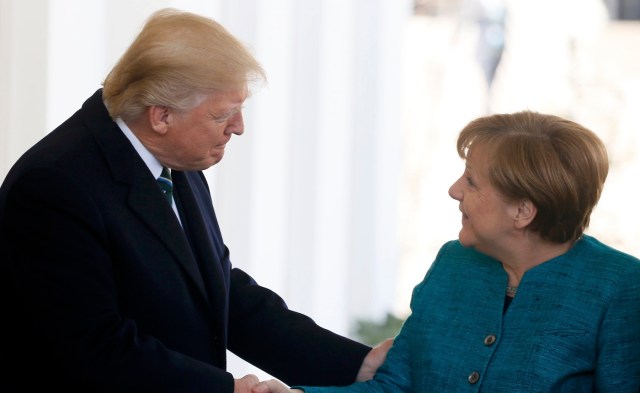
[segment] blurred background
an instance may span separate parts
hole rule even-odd
[[[229,144],[224,161],[207,171],[220,224],[235,266],[248,271],[259,283],[280,293],[292,309],[303,312],[331,330],[373,344],[395,333],[407,314],[411,290],[422,279],[441,244],[457,237],[461,222],[457,204],[447,196],[448,187],[464,170],[455,150],[456,134],[472,119],[490,113],[528,109],[567,117],[592,129],[606,142],[612,165],[603,196],[592,217],[589,233],[625,252],[640,256],[640,211],[637,207],[637,180],[640,173],[640,17],[640,0],[49,0],[0,0],[0,181],[23,152],[77,110],[96,89],[152,12],[163,7],[174,7],[213,17],[246,44],[267,70],[269,83],[246,102],[246,133]],[[238,375],[253,372],[264,378],[268,376],[231,355],[229,370]]]

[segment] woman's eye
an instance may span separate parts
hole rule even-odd
[[[467,180],[468,185],[473,186],[475,186],[475,184],[472,178],[470,177],[466,177],[466,182]]]

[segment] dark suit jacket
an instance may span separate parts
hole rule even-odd
[[[116,124],[109,117],[98,90],[76,113],[27,152],[15,165],[0,188],[0,250],[2,257],[2,355],[11,367],[3,367],[1,392],[27,390],[36,382],[62,391],[233,392],[233,377],[225,371],[227,349],[289,384],[344,384],[352,382],[369,348],[318,327],[310,318],[289,310],[279,296],[256,283],[248,274],[231,266],[229,252],[222,239],[203,173],[174,171],[175,195],[184,229],[165,200],[154,177]]]

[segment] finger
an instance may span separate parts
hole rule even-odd
[[[258,377],[256,375],[250,374],[248,374],[241,378],[243,381],[243,382],[248,384],[248,386],[252,386],[257,384],[260,382]]]
[[[257,384],[252,387],[252,393],[270,393],[270,389],[266,381],[264,381]]]
[[[388,349],[393,345],[394,339],[394,338],[389,338],[383,341],[383,342],[379,344],[379,347],[386,348],[384,349]]]
[[[273,379],[265,381],[259,383],[252,388],[252,393],[273,393],[286,392],[286,387],[279,382]]]

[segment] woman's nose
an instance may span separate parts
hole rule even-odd
[[[462,199],[462,192],[460,186],[459,188],[459,183],[460,179],[459,179],[451,185],[448,191],[449,196],[453,199],[459,201],[463,200]]]

